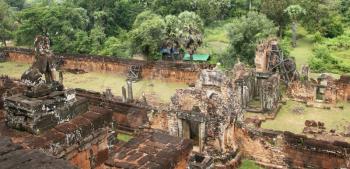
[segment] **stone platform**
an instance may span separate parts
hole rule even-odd
[[[88,109],[88,103],[86,99],[80,98],[75,98],[75,90],[64,90],[62,91],[54,91],[42,97],[31,98],[23,94],[19,94],[15,95],[5,98],[4,105],[6,111],[5,118],[7,126],[20,130],[24,130],[33,134],[38,134],[55,126],[66,121],[68,121],[78,115],[87,111]]]
[[[188,139],[183,139],[176,137],[171,136],[167,134],[156,132],[145,132],[132,139],[128,142],[120,147],[116,146],[114,155],[112,152],[112,154],[105,164],[107,168],[126,169],[150,169],[148,168],[157,169],[185,168],[187,164],[187,158],[192,149],[192,142]]]

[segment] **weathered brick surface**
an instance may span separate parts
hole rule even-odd
[[[163,133],[153,132],[146,132],[134,138],[121,147],[115,148],[115,154],[110,157],[106,164],[110,168],[168,168],[175,168],[181,160],[185,159],[192,150],[192,144],[190,140],[183,139],[171,136]],[[163,140],[173,140],[170,142],[166,142]]]
[[[12,143],[10,139],[6,137],[2,137],[1,139],[0,137],[0,168],[3,169],[12,169],[16,168],[21,169],[48,169],[46,168],[55,169],[71,169],[75,168],[66,161],[50,156],[38,150],[35,150],[23,149],[23,147],[19,145]]]

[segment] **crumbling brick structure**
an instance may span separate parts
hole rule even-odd
[[[321,74],[316,80],[312,79],[308,80],[302,79],[301,80],[292,82],[288,87],[287,94],[289,97],[299,101],[312,104],[314,102],[318,102],[330,104],[334,104],[340,101],[349,101],[350,90],[349,89],[350,83],[349,76],[343,75],[337,80],[330,76],[325,74]]]
[[[209,155],[215,162],[214,166],[218,167],[222,166],[231,167],[236,162],[233,160],[237,156],[239,151],[237,146],[233,140],[234,132],[235,122],[243,120],[243,105],[247,103],[252,96],[253,89],[249,88],[253,85],[254,79],[251,78],[252,73],[244,71],[247,69],[242,65],[238,64],[233,72],[223,72],[219,70],[202,70],[195,87],[178,90],[176,94],[172,97],[172,101],[168,116],[168,132],[172,135],[192,139],[195,146],[194,151],[200,152],[204,155]]]

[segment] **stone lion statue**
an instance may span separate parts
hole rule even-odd
[[[34,45],[35,51],[35,60],[31,67],[26,71],[22,74],[21,80],[26,84],[30,86],[39,85],[37,84],[44,83],[48,83],[46,84],[53,83],[56,79],[55,80],[55,75],[57,64],[56,66],[54,56],[50,48],[50,41],[48,37],[39,35],[35,37]],[[42,75],[45,75],[45,80],[42,79]]]

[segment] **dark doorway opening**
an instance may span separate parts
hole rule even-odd
[[[186,138],[193,140],[194,147],[195,146],[199,146],[199,122],[191,121],[187,120],[183,120],[183,136]]]
[[[323,87],[317,87],[316,92],[316,100],[324,101],[324,92],[325,88]]]

